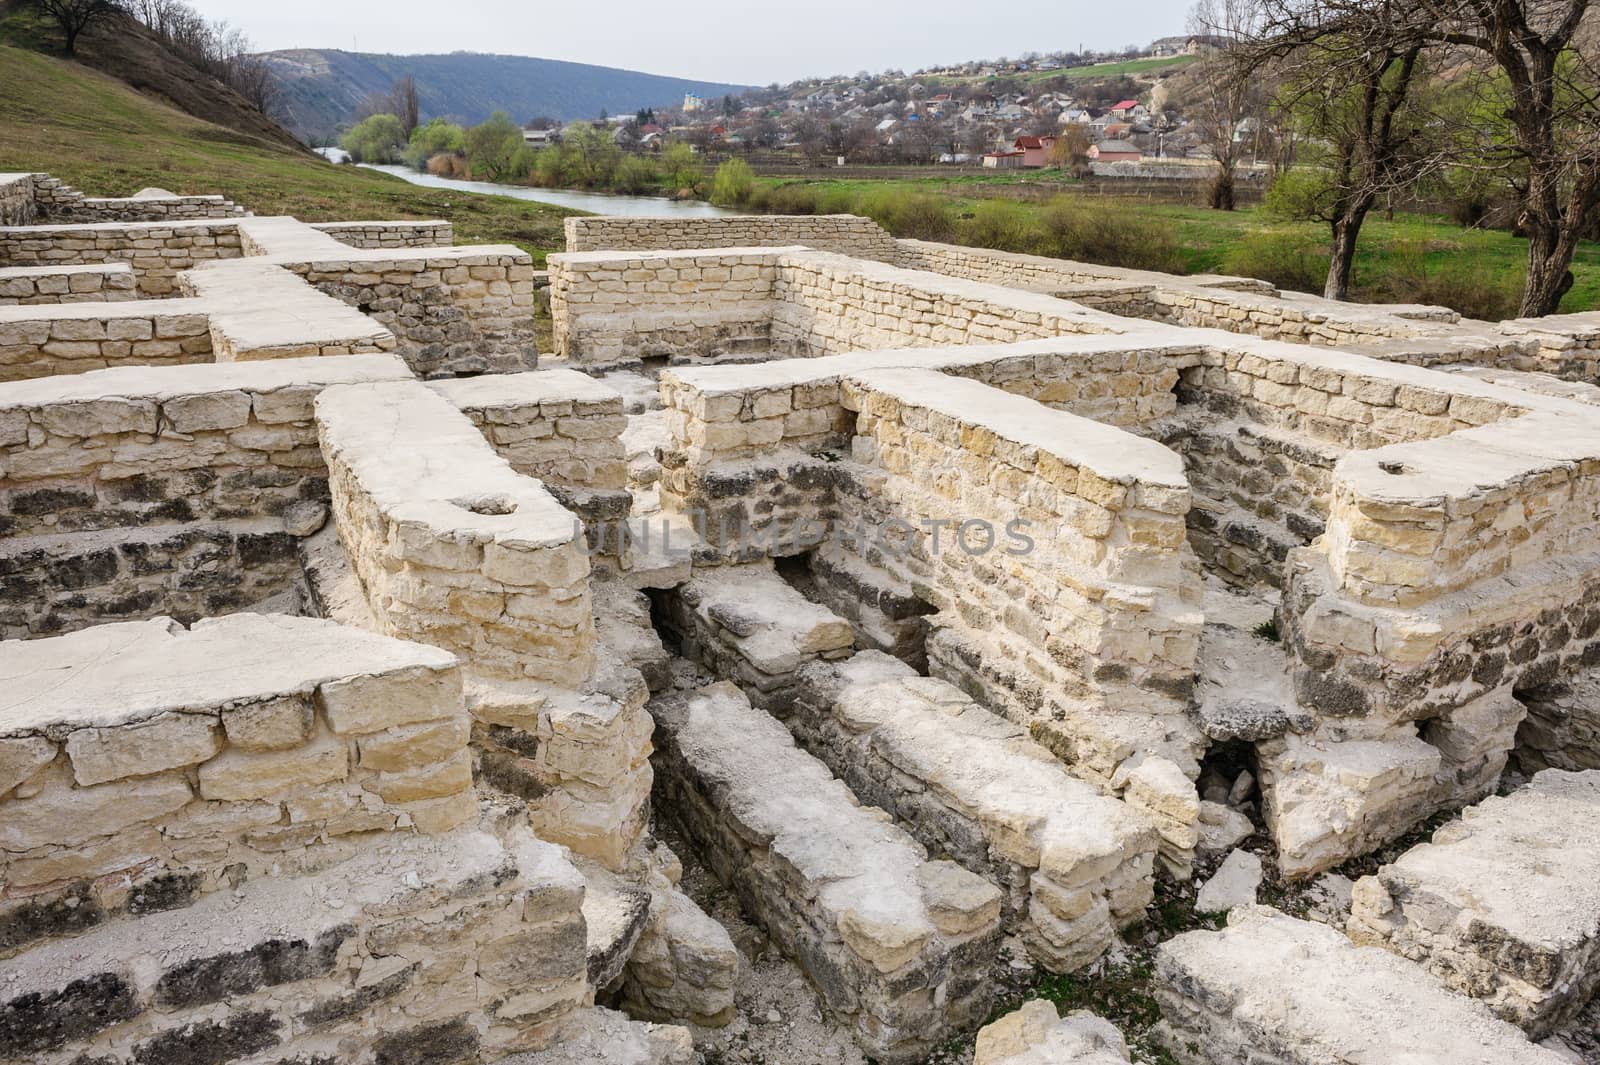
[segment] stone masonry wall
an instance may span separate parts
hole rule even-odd
[[[39,216],[48,221],[90,223],[115,222],[159,222],[232,218],[249,213],[221,195],[180,196],[157,189],[147,189],[131,197],[91,197],[47,174],[32,174],[32,189]]]
[[[588,1030],[584,957],[583,880],[557,847],[537,840],[525,828],[499,836],[466,827],[442,836],[367,835],[351,858],[308,874],[255,877],[176,910],[153,908],[75,938],[44,944],[11,962],[0,962],[0,1056],[37,1065],[80,1063],[411,1062],[449,1060],[466,1065],[502,1060]],[[606,1050],[592,1047],[580,1060],[605,1061]]]
[[[319,396],[316,407],[322,449],[327,459],[336,525],[355,572],[384,632],[456,650],[479,671],[504,678],[546,681],[575,689],[591,676],[595,665],[595,631],[588,585],[589,565],[574,518],[537,482],[517,475],[491,448],[464,414],[418,381],[332,389]]]
[[[312,413],[314,395],[329,383],[405,378],[407,370],[396,358],[373,356],[177,368],[128,368],[7,385],[0,392],[0,561],[4,574],[0,629],[5,638],[46,635],[108,620],[169,614],[187,620],[235,610],[285,590],[297,572],[295,538],[323,524],[328,487]]]
[[[945,854],[1002,889],[1006,927],[1020,934],[1032,958],[1052,972],[1068,972],[1090,963],[1111,945],[1116,929],[1140,918],[1153,896],[1153,871],[1157,842],[1155,826],[1123,803],[1070,776],[1055,757],[1028,739],[1025,730],[996,716],[947,683],[917,675],[906,665],[879,652],[864,652],[845,662],[805,664],[800,671],[790,728],[862,800],[889,811],[931,852]]]
[[[604,383],[578,371],[559,369],[435,382],[429,386],[467,415],[501,456],[519,473],[553,484],[581,488],[619,490],[627,486],[626,455],[620,438],[627,425],[622,395]]]
[[[871,1059],[887,1062],[917,1062],[950,1036],[982,1023],[994,994],[989,970],[999,939],[1000,892],[950,861],[930,861],[920,846],[879,812],[859,805],[854,795],[819,762],[798,749],[781,723],[751,705],[735,686],[723,683],[654,701],[664,804],[714,873],[817,986],[825,1010],[846,1026]]]
[[[201,262],[243,256],[237,221],[194,221],[167,223],[114,223],[0,228],[0,266],[96,265],[120,262],[129,263],[137,275],[140,294],[149,297],[170,296],[178,290],[177,275]]]
[[[50,929],[22,924],[26,909],[76,895],[87,908],[76,928],[89,927],[109,910],[129,907],[128,882],[164,883],[182,901],[235,883],[240,875],[306,864],[315,848],[338,845],[352,834],[406,830],[441,833],[476,816],[459,671],[450,654],[314,619],[245,614],[197,622],[189,631],[167,618],[103,626],[46,641],[0,643],[0,668],[11,694],[6,720],[0,727],[0,906],[15,934],[6,936],[7,952]],[[120,888],[105,877],[119,871],[130,877]],[[98,882],[63,890],[64,883]]]
[[[778,252],[772,249],[727,248],[703,253],[644,252],[630,255],[616,252],[571,253],[551,256],[548,261],[555,351],[578,365],[634,364],[642,358],[665,355],[684,358],[769,350],[771,304],[778,267]]]
[[[734,555],[795,542],[773,530],[806,522],[836,523],[832,545],[854,557],[880,584],[908,589],[935,609],[935,667],[1004,712],[1054,735],[1061,756],[1103,781],[1137,750],[1158,751],[1189,767],[1204,742],[1178,711],[1188,691],[1200,623],[1192,574],[1183,560],[1188,489],[1177,456],[1156,444],[971,381],[922,369],[872,369],[869,356],[677,371],[662,378],[670,438],[664,451],[663,502],[704,516],[707,539]],[[970,554],[955,541],[958,524],[970,520],[986,521],[995,541]],[[873,544],[874,533],[899,521],[912,526],[893,550]],[[1035,541],[1026,554],[1006,529],[1019,516]],[[934,550],[927,521],[944,522],[940,549]],[[854,443],[853,463],[826,458]],[[1083,709],[1083,703],[1117,708],[1109,715]]]
[[[814,252],[783,252],[774,295],[772,338],[774,349],[802,356],[899,347],[1006,343],[1078,333],[1121,333],[1119,319],[1045,296]]]
[[[315,223],[311,227],[351,247],[366,249],[431,248],[448,247],[453,244],[453,224],[444,220],[422,221],[371,221]]]
[[[164,366],[212,362],[214,357],[210,321],[199,300],[172,299],[0,307],[0,382],[37,379],[131,365]]]
[[[516,249],[443,249],[437,257],[387,259],[367,257],[350,260],[317,258],[307,262],[284,262],[285,266],[320,291],[354,307],[390,329],[400,341],[400,349],[417,374],[505,372],[532,369],[537,361],[533,332],[533,267],[527,255]]]
[[[1121,333],[1120,319],[1045,296],[899,269],[893,266],[803,249],[728,248],[712,252],[579,253],[550,257],[556,349],[576,362],[605,365],[664,355],[685,361],[709,357],[733,358],[776,351],[807,356],[888,348],[1003,343],[1073,334]]]
[[[872,219],[848,215],[801,216],[748,216],[699,218],[647,218],[615,217],[569,218],[565,222],[567,252],[618,250],[684,250],[738,247],[804,247],[883,262],[895,262],[897,252],[895,240]]]
[[[34,267],[14,267],[0,268],[0,305],[27,305],[84,302],[110,302],[137,298],[135,276],[125,264],[110,264],[102,266]]]
[[[4,173],[0,175],[0,227],[26,226],[34,224],[36,217],[33,183],[33,174]]]

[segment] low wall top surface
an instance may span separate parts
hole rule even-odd
[[[401,359],[390,355],[357,355],[336,359],[292,359],[230,364],[208,364],[172,367],[123,367],[0,384],[0,410],[124,400],[162,401],[210,393],[239,391],[257,395],[284,390],[318,389],[332,385],[388,381],[410,381],[412,376]]]
[[[517,374],[484,375],[477,377],[431,382],[430,387],[446,397],[458,408],[475,410],[524,409],[545,404],[568,402],[578,404],[616,404],[620,407],[624,399],[619,391],[587,374],[569,369],[550,369]]]
[[[805,216],[745,215],[707,218],[646,218],[624,217],[568,218],[565,223],[567,249],[576,252],[604,249],[654,248],[665,249],[708,248],[730,245],[785,246],[800,245],[893,262],[897,248],[891,235],[871,219],[852,215],[815,215]]]
[[[454,668],[456,657],[438,648],[406,642],[319,619],[245,613],[196,622],[188,631],[170,619],[105,625],[41,641],[0,642],[0,682],[6,693],[0,711],[0,737],[124,726],[169,711],[204,711],[237,702],[254,702],[282,695],[309,692],[321,684],[356,674],[415,668],[432,671]]]
[[[319,396],[316,407],[325,448],[349,464],[367,495],[401,527],[417,522],[454,542],[501,545],[519,550],[569,543],[574,537],[574,517],[537,481],[518,474],[492,450],[477,429],[450,402],[416,381],[329,388]]]
[[[1120,483],[1137,483],[1188,492],[1182,458],[1162,444],[1101,423],[1049,408],[1034,401],[971,380],[928,370],[888,368],[850,374],[849,380],[872,393],[883,393],[909,406],[925,408],[959,422],[985,426],[1000,440],[1059,457],[1075,466],[1086,467],[1104,479]]]

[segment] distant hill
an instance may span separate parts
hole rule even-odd
[[[408,74],[417,80],[423,119],[442,116],[464,123],[478,123],[497,110],[505,110],[521,123],[540,115],[566,120],[597,117],[602,109],[614,114],[630,113],[644,107],[678,104],[691,92],[710,97],[739,92],[746,87],[681,79],[612,68],[538,58],[470,53],[404,56],[304,49],[264,53],[281,85],[280,118],[302,137],[326,137],[354,118],[359,103],[371,93],[388,91],[396,80]]]

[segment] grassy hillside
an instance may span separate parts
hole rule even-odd
[[[711,97],[742,91],[739,86],[666,77],[599,66],[528,57],[466,53],[402,56],[305,49],[264,54],[279,80],[287,124],[302,136],[326,136],[354,119],[358,105],[368,94],[387,92],[395,81],[409,74],[416,79],[423,118],[442,116],[467,124],[479,123],[496,110],[506,110],[519,122],[543,115],[563,120],[594,118],[604,109],[613,114],[628,114],[644,107],[680,104],[686,92]]]
[[[79,64],[0,45],[0,171],[46,171],[93,195],[126,195],[152,185],[183,194],[222,193],[259,214],[291,214],[309,221],[373,219],[441,218],[453,221],[458,241],[518,244],[542,263],[545,254],[564,245],[561,220],[574,212],[519,200],[419,188],[394,177],[350,166],[333,166],[306,151],[204,122],[142,95],[122,83]]]

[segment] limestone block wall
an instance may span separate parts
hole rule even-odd
[[[1066,695],[1135,711],[1170,712],[1187,694],[1198,638],[1197,582],[1182,560],[1189,493],[1177,456],[1152,442],[962,379],[927,371],[884,369],[854,375],[845,381],[844,404],[858,413],[852,457],[890,474],[876,498],[917,524],[934,517],[954,523],[985,522],[997,532],[990,551],[973,551],[966,540],[937,549],[924,530],[900,561],[917,585],[933,585],[932,600],[943,612],[934,622],[998,653],[1013,668],[1058,682]],[[1028,717],[1016,691],[995,700]],[[955,675],[966,673],[952,661],[940,663]],[[1019,519],[1021,538],[1007,528]]]
[[[1357,884],[1348,931],[1357,942],[1373,942],[1417,962],[1451,988],[1486,1002],[1500,1017],[1542,1039],[1582,1009],[1599,985],[1596,883],[1600,881],[1594,837],[1600,797],[1600,772],[1570,773],[1553,769],[1535,776],[1527,787],[1464,810],[1462,817]],[[1540,839],[1561,839],[1560,847],[1538,846]]]
[[[326,390],[317,400],[316,415],[340,538],[381,627],[390,634],[441,646],[461,654],[479,671],[508,678],[547,681],[575,689],[592,674],[595,663],[595,630],[588,584],[589,564],[575,520],[538,482],[517,475],[456,407],[417,381]]]
[[[917,676],[907,665],[878,652],[864,652],[843,663],[810,663],[800,669],[793,715],[786,721],[801,741],[864,801],[890,812],[931,852],[947,855],[1002,889],[1006,927],[1021,935],[1031,957],[1050,971],[1068,972],[1094,961],[1113,941],[1116,929],[1139,919],[1151,900],[1157,839],[1155,824],[1122,802],[1069,775],[1054,756],[1028,739],[1024,729],[999,718],[944,681]]]
[[[847,446],[855,423],[841,400],[841,383],[852,373],[888,367],[925,368],[973,380],[1084,418],[1119,427],[1151,427],[1176,409],[1175,387],[1181,368],[1199,358],[1200,347],[1147,338],[1075,336],[1008,345],[897,349],[771,362],[749,367],[731,366],[671,370],[660,378],[669,432],[681,454],[672,469],[755,457],[779,448],[809,451]],[[688,493],[684,475],[668,472],[678,496]]]
[[[318,258],[313,261],[283,264],[315,287],[378,321],[398,336],[402,351],[417,374],[507,372],[533,369],[537,355],[533,335],[533,266],[527,254],[511,247],[490,246],[481,248],[444,248],[427,257],[390,259],[371,255],[351,260]]]
[[[1533,352],[1507,362],[1521,370],[1553,374],[1567,381],[1593,382],[1600,377],[1600,314],[1592,311],[1530,319],[1519,319],[1498,323],[1496,330],[1513,337],[1529,340],[1535,345]]]
[[[208,220],[165,223],[104,223],[69,225],[55,224],[18,227],[0,227],[0,266],[98,265],[122,262],[128,263],[137,275],[139,292],[146,297],[170,296],[178,291],[177,274],[200,263],[218,259],[237,258],[244,254],[237,222]]]
[[[1119,319],[1050,297],[817,252],[783,252],[773,295],[772,341],[774,349],[797,355],[816,355],[900,347],[1007,343],[1079,333],[1121,333]]]
[[[1287,606],[1298,664],[1297,685],[1310,700],[1391,719],[1418,719],[1433,716],[1507,683],[1535,686],[1581,663],[1597,629],[1590,605],[1600,580],[1591,532],[1600,516],[1600,437],[1582,421],[1552,410],[1438,439],[1348,455],[1336,466],[1332,509],[1321,547],[1295,557]]]
[[[0,268],[0,306],[120,301],[137,298],[135,277],[125,263],[101,266],[47,267],[14,267]]]
[[[555,350],[578,365],[628,364],[652,356],[690,357],[767,351],[770,347],[770,316],[779,258],[779,250],[762,248],[726,248],[705,252],[589,252],[549,256],[550,298]]]
[[[220,195],[179,196],[161,189],[146,189],[131,197],[91,197],[47,174],[31,174],[33,197],[39,214],[50,221],[91,223],[110,222],[154,222],[233,218],[249,214],[243,208]]]
[[[0,382],[21,381],[126,366],[173,366],[214,361],[211,322],[199,300],[174,299],[75,303],[59,305],[0,306]]]
[[[452,222],[444,220],[421,221],[370,221],[314,223],[313,228],[349,246],[364,249],[431,248],[449,247],[454,243]]]
[[[115,369],[0,386],[0,568],[4,573],[0,631],[6,639],[46,635],[108,620],[169,614],[185,620],[237,610],[283,591],[296,578],[295,538],[316,530],[324,519],[329,489],[312,413],[313,397],[327,384],[402,379],[410,375],[396,358],[372,356],[239,365]]]
[[[795,542],[774,532],[812,520],[835,524],[830,551],[867,573],[894,602],[893,585],[938,608],[929,655],[938,669],[1017,719],[1061,732],[1061,755],[1104,781],[1136,750],[1158,750],[1187,767],[1205,742],[1176,713],[1190,686],[1199,622],[1195,575],[1185,561],[1184,515],[1191,499],[1178,456],[1159,445],[969,380],[924,369],[871,369],[875,355],[669,372],[662,380],[670,439],[664,451],[663,501],[703,516],[707,539],[735,556]],[[956,542],[956,531],[966,521],[985,521],[996,542],[973,556]],[[1063,698],[1132,711],[1130,724],[1060,706]],[[871,529],[888,529],[894,521],[912,526],[892,551],[874,544]],[[1020,517],[1034,542],[1026,548],[1006,531]],[[814,458],[851,447],[854,463]],[[1016,367],[1035,368],[1038,357],[1013,352]],[[943,522],[941,548],[934,548],[929,521]],[[843,599],[864,595],[859,573]],[[982,370],[975,360],[955,373]]]
[[[395,352],[400,346],[399,339],[378,321],[303,283],[293,273],[264,259],[248,259],[203,265],[180,276],[180,287],[207,316],[213,357],[218,363]]]
[[[1513,416],[1525,409],[1511,390],[1477,387],[1465,379],[1365,358],[1207,332],[1196,335],[1208,348],[1180,369],[1176,415],[1156,430],[1159,436],[1182,455],[1200,503],[1190,513],[1191,542],[1212,570],[1233,581],[1283,585],[1289,551],[1309,544],[1325,527],[1331,505],[1334,465],[1351,450],[1439,437]]]
[[[777,352],[807,356],[901,347],[1005,343],[1073,334],[1119,333],[1125,324],[1117,318],[1045,296],[954,279],[801,248],[727,248],[712,252],[577,253],[550,257],[556,350],[583,364],[613,364],[661,355],[684,361],[707,357],[734,358]]]
[[[1483,1005],[1453,994],[1414,965],[1375,948],[1359,948],[1327,925],[1297,920],[1263,906],[1233,910],[1226,930],[1188,932],[1158,947],[1155,993],[1164,1019],[1156,1031],[1163,1044],[1182,1065],[1256,1060],[1274,1065],[1320,1065],[1341,1060],[1404,1061],[1424,1065],[1556,1065],[1561,1056],[1533,1044],[1515,1027],[1493,1017]]]
[[[435,382],[429,386],[469,417],[493,447],[519,473],[556,485],[598,489],[624,489],[627,484],[626,454],[620,438],[627,425],[622,395],[606,384],[578,371],[560,369]]]
[[[0,173],[0,227],[26,226],[34,224],[36,217],[36,207],[34,193],[34,175],[19,173]]]
[[[1369,448],[1437,437],[1515,416],[1525,410],[1512,390],[1477,385],[1467,379],[1335,352],[1307,352],[1303,347],[1220,338],[1211,333],[1209,350],[1181,373],[1180,401],[1200,404],[1225,416],[1240,418],[1268,427],[1293,430],[1313,439],[1347,448]]]
[[[465,827],[442,837],[369,836],[354,857],[311,874],[256,877],[177,910],[153,909],[70,940],[44,944],[0,968],[0,1051],[9,1060],[51,1065],[88,1061],[151,1062],[416,1062],[446,1054],[457,1062],[500,1061],[508,1054],[542,1050],[574,1029],[583,1033],[588,993],[584,976],[583,881],[559,850],[521,829],[505,837]],[[590,1048],[580,1060],[604,1061],[605,1050]]]
[[[1000,893],[951,861],[929,861],[923,849],[879,812],[863,806],[822,764],[796,748],[784,726],[751,705],[734,685],[723,683],[653,701],[665,804],[712,870],[817,986],[825,1010],[850,1028],[858,1044],[876,1061],[919,1062],[938,1044],[985,1018],[994,992],[989,971],[999,939]]]
[[[55,932],[50,909],[73,897],[87,909],[72,926],[78,931],[139,905],[135,884],[173,893],[172,906],[233,884],[244,875],[307,866],[318,848],[352,844],[357,834],[404,831],[443,833],[476,815],[459,672],[451,654],[326,622],[278,615],[242,614],[197,622],[189,631],[169,619],[106,625],[50,640],[0,643],[0,668],[11,694],[6,718],[0,725],[0,863],[0,907],[9,914],[6,953]]]
[[[861,258],[893,263],[897,256],[896,240],[872,219],[849,215],[796,216],[757,215],[724,217],[688,218],[577,217],[565,220],[567,252],[584,252],[614,250],[684,250],[741,247],[805,247]]]

